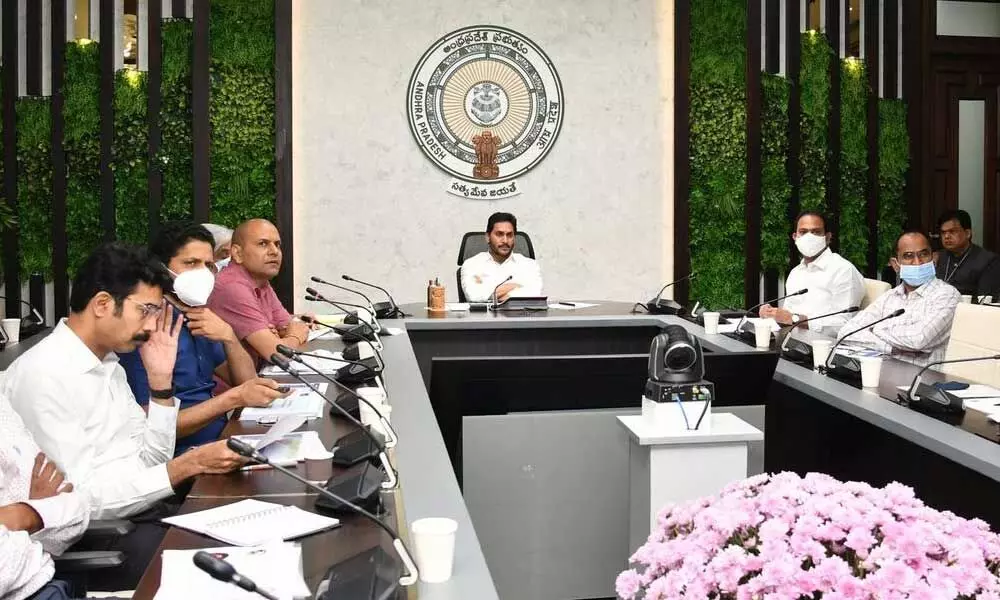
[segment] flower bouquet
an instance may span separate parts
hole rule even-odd
[[[823,474],[808,474],[804,479],[791,472],[753,477],[727,486],[720,494],[663,509],[647,542],[631,556],[631,568],[617,576],[616,591],[623,600],[894,600],[899,599],[946,600],[978,598],[1000,600],[1000,538],[980,519],[969,520],[927,507],[915,497],[912,489],[895,482],[879,489],[857,482],[843,483]]]

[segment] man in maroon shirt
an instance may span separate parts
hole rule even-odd
[[[231,263],[217,275],[214,289],[208,303],[209,308],[229,324],[254,358],[270,358],[279,343],[296,349],[306,343],[309,329],[307,324],[292,317],[281,304],[270,284],[281,268],[282,252],[279,232],[273,224],[263,219],[252,219],[239,225],[233,235],[231,245]]]

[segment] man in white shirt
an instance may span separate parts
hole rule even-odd
[[[957,303],[961,300],[959,291],[936,277],[930,241],[922,232],[905,232],[896,243],[896,255],[890,261],[902,280],[901,284],[883,295],[841,328],[838,338],[903,308],[905,313],[852,335],[847,341],[858,343],[917,364],[925,365],[944,358]]]
[[[72,484],[64,482],[63,476],[40,451],[23,423],[4,398],[0,397],[0,600],[21,600],[27,598],[65,598],[66,588],[62,582],[53,582],[54,567],[52,555],[59,555],[81,536],[88,524],[88,500],[83,492],[73,490]]]
[[[97,248],[81,266],[72,286],[69,318],[60,322],[49,335],[15,361],[6,372],[2,390],[42,450],[90,496],[91,519],[133,517],[152,508],[163,509],[160,501],[172,496],[179,485],[197,474],[230,472],[244,461],[225,446],[225,440],[198,446],[174,458],[178,402],[174,396],[172,377],[182,319],[172,320],[173,309],[163,301],[163,289],[170,289],[169,275],[142,252],[113,242]],[[123,590],[136,583],[164,530],[140,527],[117,545],[127,553],[127,563],[115,580]],[[115,352],[128,352],[138,348],[148,377],[151,399],[145,410],[137,404]]]
[[[854,265],[829,248],[831,234],[827,232],[825,217],[816,212],[807,211],[800,214],[796,221],[796,229],[792,236],[803,260],[789,272],[785,288],[787,294],[806,288],[806,294],[786,299],[781,309],[766,305],[759,310],[762,318],[773,318],[782,325],[800,324],[816,331],[826,328],[838,328],[848,321],[848,315],[836,315],[814,320],[810,319],[859,305],[864,295],[863,278]]]
[[[501,303],[513,296],[542,296],[542,278],[538,264],[532,259],[512,251],[514,246],[517,223],[515,216],[509,213],[499,212],[489,216],[486,232],[488,251],[477,254],[464,261],[461,268],[461,284],[467,300],[471,302],[482,302],[493,301],[494,289],[496,297],[494,301]]]

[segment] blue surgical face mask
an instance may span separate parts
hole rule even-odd
[[[935,278],[936,274],[935,265],[933,261],[917,265],[909,265],[905,264],[900,266],[900,277],[904,282],[913,287],[919,287],[929,282]]]

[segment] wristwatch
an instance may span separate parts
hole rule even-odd
[[[175,393],[175,389],[172,385],[172,387],[165,389],[158,390],[150,389],[150,397],[154,399],[164,400],[168,400],[174,397]]]
[[[800,315],[793,313],[792,312],[791,317],[792,324],[797,324],[799,323],[801,319]]]

